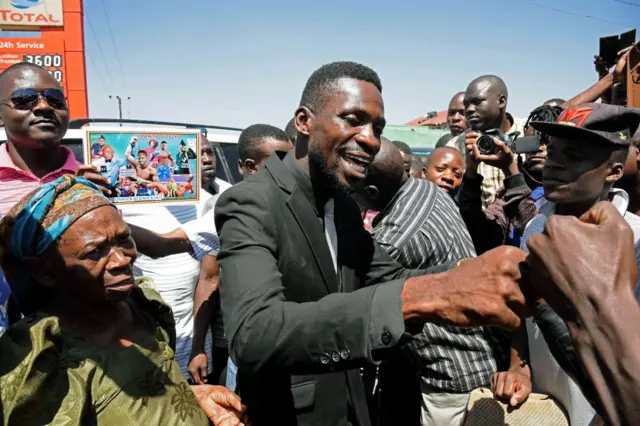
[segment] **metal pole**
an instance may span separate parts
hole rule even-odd
[[[123,119],[122,108],[122,98],[118,95],[116,95],[116,99],[118,103],[118,105],[119,119],[122,120]],[[113,99],[113,95],[109,95],[109,99]],[[120,123],[119,126],[122,127],[122,123]],[[130,98],[131,97],[127,98],[130,99]]]
[[[117,96],[119,112],[119,119],[122,120],[122,100],[120,96]],[[120,127],[122,127],[122,123],[120,123]]]

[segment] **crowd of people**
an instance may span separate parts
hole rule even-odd
[[[640,345],[637,265],[640,261],[639,108],[629,107],[617,88],[624,84],[628,51],[620,53],[616,66],[604,73],[598,60],[599,82],[569,100],[553,99],[533,106],[529,119],[520,120],[509,113],[507,84],[497,75],[481,75],[450,100],[447,118],[449,130],[429,156],[417,156],[405,142],[386,140],[382,82],[374,70],[353,62],[335,62],[317,69],[308,80],[294,115],[284,130],[265,124],[249,125],[238,138],[238,168],[244,180],[233,186],[216,177],[217,158],[212,145],[203,135],[199,152],[202,195],[197,204],[155,207],[112,204],[113,182],[94,165],[81,165],[61,142],[70,121],[63,92],[47,71],[33,64],[16,64],[0,74],[0,120],[8,139],[0,145],[0,411],[4,425],[79,424],[178,425],[452,425],[509,424],[515,417],[547,425],[633,425],[640,414]],[[103,137],[90,150],[95,161],[111,155]],[[179,168],[178,159],[160,150],[161,164]],[[139,168],[146,164],[146,149],[127,160]]]

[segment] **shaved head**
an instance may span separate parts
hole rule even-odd
[[[506,111],[508,99],[508,91],[505,83],[501,78],[494,75],[484,75],[473,80],[469,85],[465,93],[464,103],[465,109],[465,116],[470,126],[473,130],[485,131],[485,130],[501,128],[506,118]]]
[[[369,208],[376,210],[381,211],[408,179],[404,165],[404,161],[400,150],[393,143],[382,137],[380,150],[370,165],[368,169],[367,177],[355,196],[360,205]]]
[[[449,104],[449,109],[458,109],[458,106],[462,106],[463,104],[464,99],[465,95],[465,92],[457,92],[452,98]]]
[[[397,181],[401,180],[405,174],[404,171],[404,163],[400,149],[396,147],[393,143],[383,139],[381,143],[381,147],[379,153],[375,156],[374,160],[369,167],[368,175],[366,180],[368,185],[370,181],[377,184],[384,180]]]
[[[508,91],[507,87],[505,83],[500,77],[493,75],[484,75],[473,80],[468,86],[467,91],[473,87],[479,90],[488,90],[493,91],[500,95],[504,95],[508,101]]]

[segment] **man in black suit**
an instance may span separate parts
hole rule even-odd
[[[380,148],[380,139],[385,123],[380,81],[374,70],[348,61],[326,65],[314,72],[308,81],[295,117],[298,135],[294,151],[282,160],[273,155],[259,172],[223,193],[216,206],[216,223],[222,245],[218,259],[221,269],[220,287],[226,334],[230,343],[230,353],[239,370],[239,391],[254,425],[370,425],[359,367],[379,360],[401,340],[406,326],[420,329],[426,321],[458,325],[495,325],[510,329],[518,325],[525,300],[517,284],[523,252],[513,248],[500,248],[474,259],[428,271],[406,271],[377,246],[362,226],[359,208],[349,196],[355,185],[365,179],[368,166]]]

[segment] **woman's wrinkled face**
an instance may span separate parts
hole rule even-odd
[[[136,247],[127,225],[113,206],[104,206],[89,212],[73,223],[61,237],[57,245],[53,245],[45,254],[44,259],[55,287],[66,294],[70,294],[87,303],[114,302],[124,300],[133,288],[133,263],[136,257]]]

